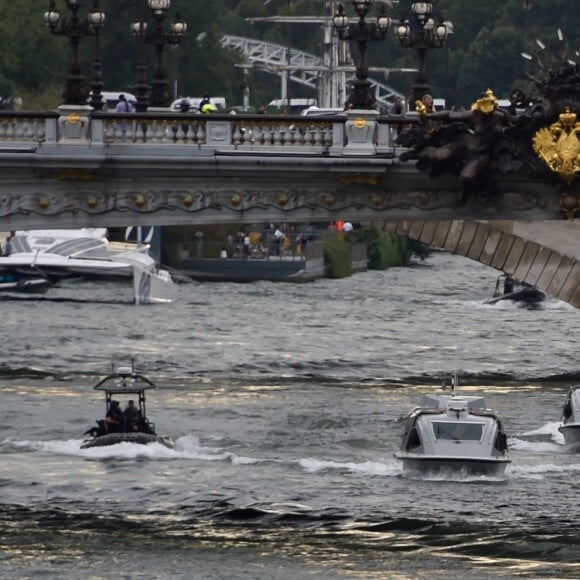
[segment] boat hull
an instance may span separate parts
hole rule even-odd
[[[533,289],[526,289],[495,297],[484,302],[489,305],[495,304],[502,301],[508,301],[526,304],[529,306],[536,306],[545,300],[545,294],[539,290],[531,288]]]
[[[580,423],[576,423],[572,424],[559,426],[559,430],[563,435],[565,444],[578,446],[580,452]]]
[[[504,474],[506,468],[510,460],[506,458],[478,458],[456,457],[441,457],[410,455],[402,453],[398,453],[394,455],[402,461],[404,470],[417,472],[425,474],[441,472],[461,472],[473,475],[500,476]]]
[[[86,441],[81,445],[81,449],[85,449],[97,447],[110,446],[125,442],[136,444],[146,445],[152,443],[159,443],[171,449],[175,446],[173,441],[171,439],[147,433],[110,433],[112,434],[103,435]]]

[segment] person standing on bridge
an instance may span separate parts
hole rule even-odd
[[[217,108],[211,101],[210,95],[207,92],[202,99],[199,104],[199,111],[203,114],[210,114],[218,110]]]
[[[119,94],[118,101],[115,110],[118,113],[132,113],[132,106],[126,98],[124,94]],[[127,137],[128,123],[124,119],[119,126],[122,132],[122,140],[126,141]]]
[[[128,100],[126,98],[124,94],[120,94],[118,98],[118,101],[115,110],[118,113],[128,113],[132,112],[132,107]]]
[[[275,232],[274,233],[274,239],[276,251],[276,256],[281,256],[281,246],[285,238],[285,234],[282,232],[280,228],[276,228]]]
[[[394,101],[389,110],[389,115],[400,116],[404,116],[405,112],[405,103],[404,99],[400,96],[396,96]],[[403,127],[402,123],[391,123],[392,136],[393,140],[396,139]]]
[[[421,101],[423,105],[424,105],[426,110],[426,114],[434,113],[435,112],[434,103],[433,97],[429,94],[427,93],[422,97]]]
[[[402,97],[400,96],[396,96],[393,103],[390,108],[389,113],[392,115],[402,115],[405,113],[404,106],[404,102]]]

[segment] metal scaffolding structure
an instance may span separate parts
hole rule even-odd
[[[338,108],[343,106],[347,98],[348,86],[354,79],[355,68],[352,63],[352,59],[348,43],[340,41],[334,32],[332,18],[336,11],[337,0],[324,0],[324,16],[278,16],[247,19],[254,23],[262,22],[309,25],[316,25],[323,28],[323,56],[319,57],[287,46],[236,36],[227,35],[222,37],[222,45],[238,50],[244,55],[246,62],[243,66],[246,72],[252,67],[281,77],[281,100],[289,98],[288,83],[291,81],[315,89],[319,106],[325,108]],[[395,96],[402,96],[401,93],[379,80],[371,78],[370,82],[379,108],[385,109],[391,104]],[[415,69],[407,69],[376,67],[370,67],[369,72],[381,74],[387,79],[391,72],[415,72]],[[249,105],[249,93],[246,91],[244,104]]]

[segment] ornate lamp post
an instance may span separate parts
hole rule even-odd
[[[368,66],[366,54],[367,42],[383,40],[392,20],[386,16],[384,5],[381,5],[381,11],[375,22],[369,24],[365,18],[374,0],[352,0],[353,7],[359,18],[357,22],[351,23],[344,11],[343,5],[339,4],[337,12],[333,18],[333,24],[341,40],[352,40],[357,43],[358,51],[356,66],[356,77],[349,100],[354,109],[371,109],[375,101],[375,97],[370,89],[370,83],[368,79]]]
[[[92,89],[98,93],[98,98],[100,103],[100,90],[102,86],[100,55],[100,46],[98,41],[100,30],[104,24],[105,14],[99,10],[99,0],[93,0],[93,7],[90,11],[86,20],[81,19],[78,13],[81,6],[81,0],[65,0],[71,14],[70,20],[61,17],[60,13],[56,8],[55,0],[49,0],[49,9],[44,14],[44,22],[50,29],[52,34],[68,37],[70,42],[71,60],[65,88],[63,92],[64,105],[86,105],[87,94],[84,85],[84,78],[79,60],[79,44],[82,37],[87,35],[96,37],[95,60],[93,64],[93,74]]]
[[[156,55],[156,65],[152,81],[150,104],[157,107],[168,107],[170,102],[169,86],[163,66],[163,56],[165,44],[176,45],[180,43],[187,30],[187,25],[179,16],[171,23],[169,31],[164,30],[163,23],[171,4],[171,0],[146,0],[154,20],[151,28],[143,19],[134,21],[131,26],[132,33],[140,43],[140,52],[138,68],[137,105],[137,110],[143,110],[147,108],[146,97],[144,104],[143,93],[144,85],[146,86],[144,65],[143,44],[147,43],[155,45]]]
[[[95,42],[93,63],[92,65],[91,96],[89,103],[95,110],[99,111],[103,109],[104,104],[102,98],[101,91],[104,85],[102,78],[101,48],[100,43],[100,32],[104,24],[105,17],[104,13],[100,11],[100,0],[93,0],[93,7],[89,15],[89,20],[94,30]]]
[[[425,65],[427,50],[444,47],[448,37],[452,30],[452,22],[441,22],[436,24],[431,15],[433,6],[431,0],[423,1],[412,0],[411,9],[414,21],[410,24],[408,20],[402,20],[394,27],[395,34],[401,45],[406,48],[416,49],[419,59],[419,69],[412,90],[412,105],[417,100],[421,100],[424,95],[429,92],[429,88]]]

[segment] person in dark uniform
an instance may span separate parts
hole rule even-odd
[[[124,421],[123,413],[120,408],[119,402],[113,400],[106,414],[105,421],[106,428],[108,433],[117,433],[123,431]]]
[[[514,289],[514,281],[511,275],[506,275],[504,282],[504,295],[505,295],[513,293]]]
[[[124,411],[124,421],[125,431],[130,432],[139,431],[141,423],[141,414],[139,410],[135,405],[133,400],[129,400],[126,408]]]

